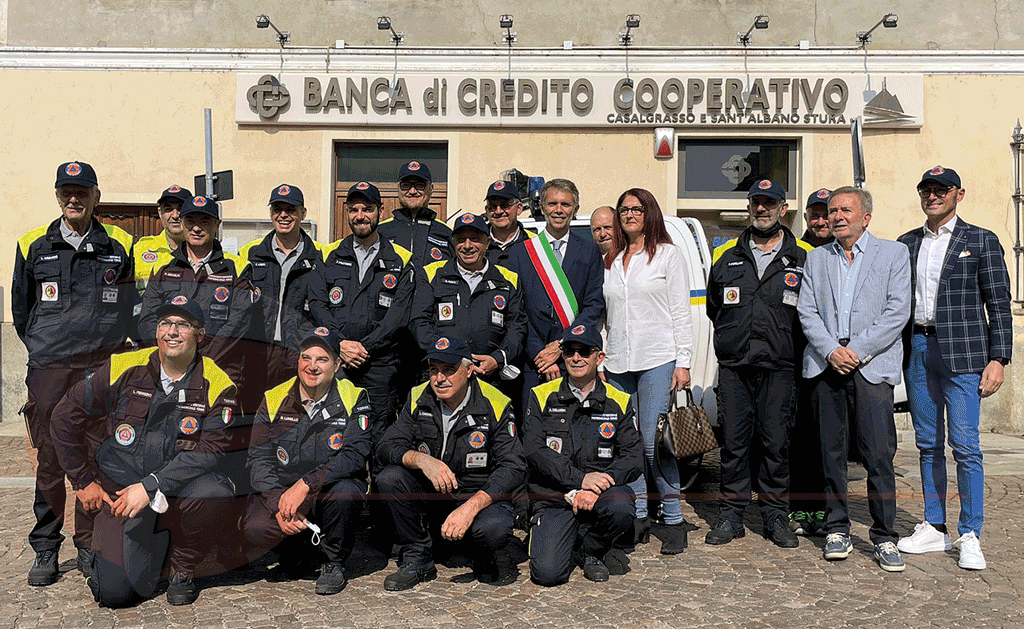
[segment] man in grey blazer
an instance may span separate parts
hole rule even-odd
[[[895,517],[895,479],[893,461],[897,442],[893,414],[893,388],[901,379],[903,350],[900,336],[910,314],[911,295],[909,254],[905,245],[875,237],[866,230],[872,215],[872,198],[868,191],[844,186],[834,191],[829,202],[829,222],[836,241],[808,252],[797,309],[808,343],[803,356],[803,375],[812,387],[811,406],[820,423],[827,534],[824,556],[827,560],[845,559],[852,550],[848,509],[846,462],[849,414],[852,414],[859,450],[867,471],[867,491],[872,524],[870,534],[876,560],[884,571],[901,571],[906,567],[896,546]]]

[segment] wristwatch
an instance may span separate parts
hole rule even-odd
[[[998,357],[990,359],[998,362],[1003,366],[1004,366],[1008,365],[1010,361],[1008,358],[1001,357]]]

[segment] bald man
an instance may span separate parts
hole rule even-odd
[[[593,211],[590,221],[592,235],[595,243],[600,249],[602,256],[608,253],[612,246],[613,242],[613,222],[615,219],[614,209],[609,206],[601,206]]]

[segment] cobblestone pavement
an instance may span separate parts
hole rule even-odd
[[[528,563],[521,543],[504,560],[520,572],[514,584],[501,587],[451,581],[469,568],[439,565],[439,579],[400,594],[382,590],[382,581],[396,566],[368,548],[370,531],[361,531],[358,546],[347,570],[350,585],[339,595],[318,598],[311,581],[275,584],[265,581],[265,570],[206,579],[200,599],[192,607],[170,608],[162,596],[132,609],[118,611],[97,608],[77,571],[69,571],[52,587],[32,588],[25,584],[33,555],[24,539],[31,523],[31,453],[22,437],[0,436],[0,627],[587,627],[587,629],[649,627],[1024,627],[1024,564],[1020,544],[1024,511],[1024,440],[1014,437],[984,435],[988,471],[983,542],[989,569],[972,573],[956,567],[956,553],[908,556],[905,573],[883,573],[872,559],[863,480],[851,482],[854,551],[846,561],[827,563],[821,557],[822,538],[802,538],[798,549],[779,550],[761,536],[760,517],[753,507],[747,512],[748,535],[723,547],[706,546],[702,539],[717,513],[713,497],[717,489],[717,459],[707,457],[701,477],[683,508],[687,519],[700,528],[690,534],[690,549],[678,556],[660,556],[656,539],[626,557],[626,574],[614,575],[607,584],[586,581],[577,569],[567,585],[547,590],[529,582]],[[898,531],[907,535],[923,516],[912,436],[905,435],[896,462],[899,474]],[[64,568],[71,569],[74,551],[70,541],[61,549]],[[617,560],[608,561],[616,572],[624,571]],[[958,504],[950,504],[950,514],[957,514]]]

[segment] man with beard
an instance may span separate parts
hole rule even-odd
[[[346,198],[346,208],[351,235],[323,248],[324,261],[312,283],[310,307],[318,326],[326,327],[340,337],[339,352],[345,377],[366,390],[373,405],[372,427],[375,442],[395,418],[398,402],[396,387],[399,365],[398,331],[407,325],[414,292],[414,274],[409,251],[382,238],[378,230],[381,209],[381,197],[377,187],[367,182],[358,182],[349,189]]]
[[[437,213],[428,207],[433,190],[432,178],[429,168],[421,161],[413,160],[403,165],[398,172],[399,207],[394,210],[391,217],[379,224],[379,232],[381,237],[411,252],[411,260],[414,268],[421,268],[431,262],[450,259],[454,256],[450,245],[451,229],[442,221],[437,219]]]
[[[185,239],[185,232],[180,215],[183,204],[192,198],[191,192],[177,184],[173,184],[164,190],[157,202],[158,215],[164,230],[159,234],[139,238],[135,245],[135,265],[136,281],[140,295],[144,293],[145,287],[153,270],[169,262],[173,253]]]
[[[322,261],[318,246],[300,226],[306,215],[302,191],[296,185],[282,184],[273,189],[268,203],[273,230],[263,238],[250,242],[241,249],[240,258],[248,262],[252,269],[252,283],[260,294],[261,311],[253,314],[260,328],[257,332],[266,349],[265,372],[263,365],[247,374],[249,386],[258,387],[260,391],[270,389],[293,376],[300,343],[314,327],[308,308],[311,290],[309,285],[315,275],[314,270]]]
[[[614,222],[617,218],[614,209],[610,206],[601,206],[592,213],[590,220],[591,232],[595,243],[599,248],[603,257],[612,248],[613,242]]]
[[[112,225],[101,225],[93,215],[101,195],[94,169],[87,163],[74,161],[59,165],[56,175],[55,194],[62,216],[47,226],[36,228],[18,239],[11,292],[14,327],[29,353],[26,383],[29,398],[23,409],[32,447],[37,449],[37,467],[33,511],[36,519],[28,540],[36,556],[28,575],[28,584],[42,587],[56,582],[66,500],[64,473],[49,432],[53,409],[69,388],[123,346],[130,325],[135,298],[131,235]],[[86,574],[91,564],[91,517],[77,500],[74,542],[78,550],[78,567]]]
[[[721,545],[744,536],[743,513],[751,498],[751,476],[756,474],[765,537],[780,547],[793,548],[799,544],[788,523],[789,453],[789,429],[796,403],[796,381],[800,327],[796,309],[806,251],[812,248],[795,237],[780,221],[788,209],[784,186],[767,178],[756,181],[748,193],[748,209],[752,224],[736,239],[731,240],[715,249],[707,290],[707,313],[715,328],[714,345],[719,364],[718,403],[723,431],[719,523],[706,534],[706,544]],[[757,439],[760,455],[752,464],[749,455],[752,439]]]
[[[518,189],[510,182],[499,180],[490,184],[485,197],[485,215],[489,229],[490,243],[487,249],[487,258],[490,263],[506,266],[509,255],[513,246],[535,235],[534,233],[525,229],[518,219],[522,209],[522,204]]]

